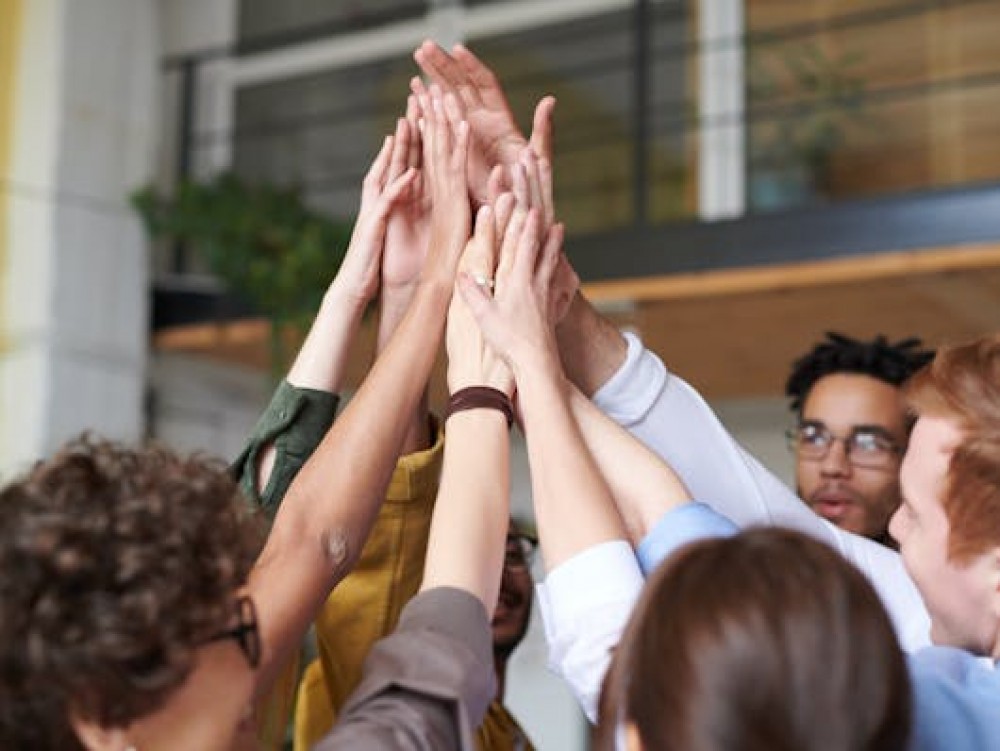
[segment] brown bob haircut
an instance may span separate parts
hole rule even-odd
[[[158,709],[189,674],[201,644],[230,623],[235,593],[246,580],[264,538],[264,526],[220,463],[199,457],[184,458],[161,448],[132,449],[86,436],[65,446],[53,457],[0,490],[0,698],[0,748],[39,751],[80,751],[83,747],[72,728],[71,716],[119,728]]]
[[[612,751],[618,724],[633,724],[646,751],[893,751],[906,748],[912,707],[906,662],[880,600],[864,576],[829,547],[796,531],[757,527],[730,538],[704,540],[682,548],[655,571],[647,583],[613,659],[602,694],[597,748]]]
[[[941,348],[932,363],[916,374],[906,386],[904,393],[915,414],[946,419],[955,423],[964,432],[964,439],[951,456],[943,506],[950,525],[948,557],[961,564],[1000,544],[1000,335],[991,335],[966,344]]]

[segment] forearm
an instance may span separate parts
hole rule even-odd
[[[582,437],[598,469],[608,486],[633,546],[637,546],[655,524],[668,511],[690,500],[690,494],[674,471],[662,459],[602,412],[576,388],[571,388],[570,406]]]
[[[334,392],[340,391],[343,386],[350,351],[367,303],[346,289],[335,279],[326,292],[314,322],[287,376],[288,382],[294,386]]]
[[[286,378],[290,385],[300,388],[307,388],[334,394],[341,391],[351,347],[359,327],[365,306],[365,302],[343,286],[336,278],[326,292],[310,330]],[[267,487],[277,458],[275,446],[272,441],[260,451],[256,463],[256,488],[263,489]]]
[[[381,295],[376,343],[376,358],[384,351],[406,313],[413,295],[412,289],[391,289],[383,287]],[[428,448],[431,442],[427,388],[426,382],[416,408],[411,415],[401,449],[401,454],[408,454]]]
[[[498,598],[509,512],[509,446],[508,429],[504,415],[496,410],[478,409],[458,412],[448,420],[443,474],[432,520],[422,591],[442,586],[449,586],[466,590],[481,600],[491,618]]]
[[[570,408],[568,392],[570,387],[554,362],[548,362],[542,354],[514,368],[524,420],[537,522],[547,571],[551,570],[577,553],[599,543],[626,537],[625,529],[612,501],[609,490],[584,442]]]
[[[347,573],[359,555],[385,493],[408,423],[406,418],[415,408],[439,345],[451,289],[438,283],[423,284],[393,339],[343,413],[298,476],[278,514],[264,550],[251,576],[251,588],[259,593],[266,644],[275,650],[260,671],[260,685],[265,685],[287,650],[296,644],[330,589]]]
[[[578,291],[566,315],[555,331],[563,367],[569,380],[589,398],[616,373],[625,360],[628,345],[622,335],[612,323],[599,314],[593,305]]]

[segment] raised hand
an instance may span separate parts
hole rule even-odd
[[[421,170],[422,158],[422,145],[418,125],[421,114],[416,96],[408,97],[406,117],[398,122],[395,137],[400,148],[394,150],[389,172],[401,174],[408,168],[417,171],[409,189],[397,203],[388,220],[382,266],[382,295],[394,298],[394,305],[405,307],[408,303],[426,255],[429,235],[431,202],[427,182]]]
[[[334,284],[360,305],[367,304],[375,294],[379,286],[381,261],[388,220],[396,205],[407,197],[418,174],[415,168],[404,168],[407,145],[404,138],[398,138],[398,127],[396,136],[387,136],[362,183],[360,207],[349,246]]]
[[[508,366],[485,341],[481,331],[461,295],[454,294],[449,310],[446,339],[448,357],[448,386],[451,393],[469,386],[490,386],[512,396],[514,384],[513,376]],[[474,233],[466,247],[460,263],[461,273],[471,276],[475,283],[488,291],[493,287],[498,253],[498,213],[500,222],[509,219],[510,211],[503,208],[503,203],[512,206],[512,198],[508,194],[497,201],[501,204],[499,212],[489,205],[482,206],[477,213]]]
[[[492,71],[464,46],[456,44],[450,54],[431,41],[426,41],[414,52],[414,59],[427,77],[445,91],[454,94],[460,102],[470,126],[473,142],[470,157],[470,185],[473,196],[479,203],[487,200],[487,181],[493,167],[499,164],[508,168],[514,164],[524,147],[530,145],[536,154],[551,160],[552,150],[552,130],[551,121],[555,100],[551,95],[541,99],[535,109],[530,143],[519,130],[505,95]],[[414,78],[410,86],[418,94],[424,87],[419,78]]]
[[[538,210],[515,208],[504,233],[497,272],[495,295],[491,297],[473,277],[464,273],[459,276],[459,287],[463,297],[480,326],[487,341],[511,367],[516,376],[521,365],[530,360],[542,360],[558,370],[558,354],[555,343],[554,322],[551,318],[552,279],[558,264],[564,228],[558,223],[543,237],[541,233],[541,220]]]
[[[423,147],[423,168],[432,207],[428,254],[421,273],[421,279],[432,279],[452,287],[460,257],[469,237],[471,216],[467,171],[469,143],[469,125],[462,117],[460,107],[452,94],[444,94],[438,87],[433,87],[427,92],[417,97],[422,113],[420,128]]]

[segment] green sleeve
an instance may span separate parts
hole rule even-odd
[[[295,476],[319,444],[333,423],[339,399],[336,394],[324,391],[295,387],[283,380],[276,390],[269,405],[258,421],[246,445],[229,469],[248,499],[262,507],[273,515],[276,511]],[[276,456],[273,470],[265,488],[258,488],[256,468],[261,451],[271,442],[275,444]]]

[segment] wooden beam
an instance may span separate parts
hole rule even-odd
[[[588,298],[596,302],[625,300],[635,302],[706,297],[797,289],[941,272],[1000,267],[1000,244],[991,243],[944,248],[879,253],[871,256],[765,267],[742,268],[590,283],[582,286]]]

